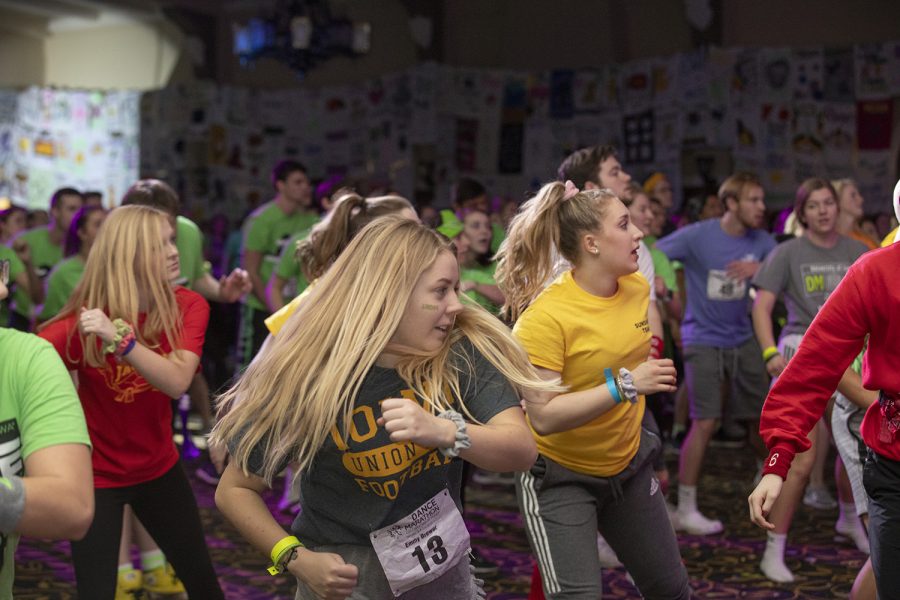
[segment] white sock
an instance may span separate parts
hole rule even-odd
[[[839,515],[838,520],[850,523],[854,522],[857,518],[856,511],[856,507],[855,503],[839,502]]]
[[[133,570],[134,568],[133,563],[129,561],[119,564],[118,569],[118,573],[121,573]]]
[[[767,532],[767,541],[760,567],[762,571],[770,580],[781,583],[790,582],[794,580],[793,574],[787,567],[784,562],[784,557],[786,542],[786,534],[779,534]]]
[[[678,495],[678,512],[685,513],[697,512],[697,485],[691,486],[683,484],[679,484]]]

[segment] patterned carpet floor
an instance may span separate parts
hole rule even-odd
[[[748,521],[746,499],[756,467],[747,450],[710,449],[701,483],[701,511],[724,522],[725,533],[709,537],[679,536],[680,548],[697,598],[736,599],[846,598],[865,557],[850,541],[837,536],[833,528],[837,510],[814,510],[800,506],[789,538],[787,564],[795,572],[796,582],[779,585],[766,580],[757,567],[766,536]],[[485,578],[490,600],[509,600],[526,598],[533,564],[516,505],[512,485],[472,485],[469,492],[467,518],[474,543],[485,557],[499,566],[499,573]],[[200,508],[210,552],[227,598],[254,600],[293,597],[293,584],[284,577],[271,577],[265,572],[266,558],[249,547],[215,509],[212,487],[192,478]],[[63,599],[76,597],[68,544],[22,540],[17,555],[15,594],[16,599]],[[603,575],[604,598],[639,598],[637,591],[629,582],[623,568],[607,570]],[[274,512],[279,490],[275,490],[268,501]],[[290,517],[278,516],[286,526]],[[186,465],[192,474],[194,465]]]

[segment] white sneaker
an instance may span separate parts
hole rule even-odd
[[[598,534],[597,539],[597,544],[599,560],[601,567],[608,568],[617,568],[623,566],[621,562],[614,551],[602,535]]]
[[[708,519],[698,511],[685,512],[678,510],[676,512],[679,529],[691,535],[710,535],[717,534],[723,531],[723,525],[721,521]]]
[[[784,562],[783,557],[779,556],[770,556],[769,553],[765,553],[759,567],[763,573],[768,579],[777,583],[789,583],[794,581],[794,575],[787,567]]]
[[[858,550],[866,554],[870,554],[869,540],[862,524],[858,518],[851,521],[845,520],[839,518],[835,523],[835,531],[841,535],[851,539],[855,544]]]

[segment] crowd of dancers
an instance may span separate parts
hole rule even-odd
[[[759,569],[770,580],[785,584],[795,577],[783,560],[791,521],[799,503],[833,503],[823,475],[831,439],[838,449],[835,477],[839,517],[834,527],[872,557],[858,573],[851,598],[900,598],[900,576],[893,566],[900,552],[900,352],[900,291],[889,280],[900,264],[897,232],[864,230],[862,199],[853,181],[810,178],[800,183],[783,232],[769,233],[764,185],[751,173],[732,173],[712,192],[688,200],[681,215],[672,215],[673,191],[664,173],[634,183],[609,145],[577,150],[561,164],[555,178],[523,203],[493,202],[482,184],[468,179],[457,183],[451,207],[440,212],[391,193],[327,181],[315,192],[303,164],[285,159],[272,170],[273,199],[248,215],[231,243],[209,243],[167,183],[152,179],[137,181],[111,211],[98,196],[63,187],[52,196],[46,222],[17,206],[0,210],[0,299],[0,389],[0,598],[12,595],[15,548],[19,535],[69,539],[80,597],[133,599],[140,593],[222,599],[192,489],[174,441],[173,401],[188,396],[208,437],[209,464],[196,475],[216,485],[216,505],[244,538],[270,560],[270,574],[297,578],[296,598],[484,598],[480,574],[491,568],[472,546],[463,515],[467,482],[482,473],[509,473],[535,562],[531,598],[600,598],[602,568],[621,563],[644,598],[693,597],[676,536],[721,534],[722,521],[700,511],[699,480],[711,443],[738,430],[760,467],[749,500],[749,516],[767,535]],[[286,477],[282,507],[297,514],[288,531],[279,524],[262,498],[277,477]],[[230,357],[220,347],[202,362],[207,334],[230,346]],[[679,452],[677,476],[666,469],[665,451]],[[900,183],[891,200],[900,218]]]

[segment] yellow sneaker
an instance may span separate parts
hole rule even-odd
[[[142,572],[134,569],[118,572],[115,596],[115,600],[134,600],[142,597]]]
[[[168,562],[164,565],[151,570],[143,572],[143,588],[148,598],[164,597],[168,599],[179,598],[187,599],[186,591],[182,583],[177,577],[173,568]]]

